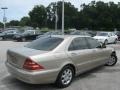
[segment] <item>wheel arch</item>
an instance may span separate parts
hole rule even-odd
[[[111,56],[116,56],[116,51],[112,51]]]
[[[74,64],[75,63],[69,62],[64,63],[61,67],[60,72],[64,67],[68,66],[72,67],[74,71],[74,74],[76,74],[76,68]]]
[[[74,78],[76,70],[74,64],[70,63],[65,63],[67,64],[64,64],[60,70],[60,72],[59,72],[55,82],[55,85],[61,88],[61,87],[58,81],[59,81],[59,79],[61,72],[64,68],[69,66],[72,67],[72,68],[74,72],[74,76],[73,76]],[[63,85],[62,87],[64,87]],[[66,85],[65,87],[67,87]]]

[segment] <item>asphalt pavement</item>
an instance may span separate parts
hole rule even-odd
[[[9,48],[21,47],[29,42],[21,42],[5,41],[0,41],[0,90],[120,90],[120,42],[119,42],[116,44],[111,44],[107,46],[112,47],[114,47],[117,52],[118,59],[118,63],[115,66],[111,67],[103,66],[90,71],[86,73],[80,75],[75,78],[72,84],[68,87],[63,89],[59,89],[54,86],[53,84],[41,85],[32,85],[24,83],[16,79],[8,73],[6,68],[5,66],[6,54],[6,50]]]

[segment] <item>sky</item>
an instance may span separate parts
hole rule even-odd
[[[45,6],[47,7],[51,2],[62,1],[60,0],[0,0],[0,8],[3,7],[8,7],[8,9],[6,11],[7,21],[14,20],[19,20],[24,16],[28,16],[29,10],[30,12],[35,5],[40,5],[40,4]],[[75,7],[80,8],[80,5],[84,3],[88,4],[89,3],[92,1],[94,0],[92,0],[66,0],[64,1],[71,2]],[[0,9],[0,22],[4,21],[3,20],[2,17],[3,19],[3,11],[4,10]],[[113,1],[113,0],[100,0],[106,2]],[[115,3],[120,2],[120,0],[114,0],[114,1]],[[95,1],[99,1],[97,0],[95,0]]]

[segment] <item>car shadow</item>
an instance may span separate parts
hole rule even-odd
[[[75,77],[75,80],[74,78],[73,82],[76,81],[87,78],[88,79],[92,78],[96,78],[96,75],[93,73],[97,73],[99,71],[104,70],[105,67],[104,66],[100,66],[100,67],[95,68],[91,70],[85,72]]]
[[[116,65],[112,67],[110,66],[103,66],[97,67],[93,69],[83,73],[75,77],[76,78],[72,81],[76,81],[87,78],[88,79],[92,78],[96,78],[96,74],[104,73],[108,73],[107,74],[120,72],[120,65],[118,62]]]
[[[96,71],[96,73],[115,73],[120,72],[120,64],[118,63],[114,66],[107,66],[103,68],[105,69],[101,70]]]
[[[28,84],[20,81],[16,79],[10,75],[2,79],[1,84],[2,82],[2,85],[8,88],[10,89],[8,90],[57,90],[58,88],[53,85],[55,84],[49,84],[39,85],[41,84],[38,85]],[[79,80],[85,79],[96,78],[96,73],[99,73],[97,74],[102,73],[107,73],[120,72],[120,70],[118,67],[117,69],[113,67],[113,69],[111,66],[110,70],[108,66],[108,68],[105,66],[101,66],[99,67],[98,67],[89,71],[86,72],[75,77],[75,80],[74,78],[73,83]],[[116,67],[120,66],[118,63],[116,66]]]
[[[8,90],[56,90],[57,88],[52,84],[46,84],[42,85],[34,84],[36,85],[32,84],[28,84],[23,82],[16,79],[10,75],[6,77],[2,80],[2,86],[4,86],[8,88],[10,89]]]

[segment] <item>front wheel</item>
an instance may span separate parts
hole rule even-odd
[[[118,43],[117,42],[117,39],[115,39],[114,44]]]
[[[74,69],[70,66],[65,66],[61,71],[58,76],[56,82],[57,87],[62,88],[68,87],[71,83],[73,79],[74,75]]]
[[[117,56],[113,55],[109,58],[111,59],[107,61],[109,62],[106,63],[107,66],[114,66],[117,62]]]

